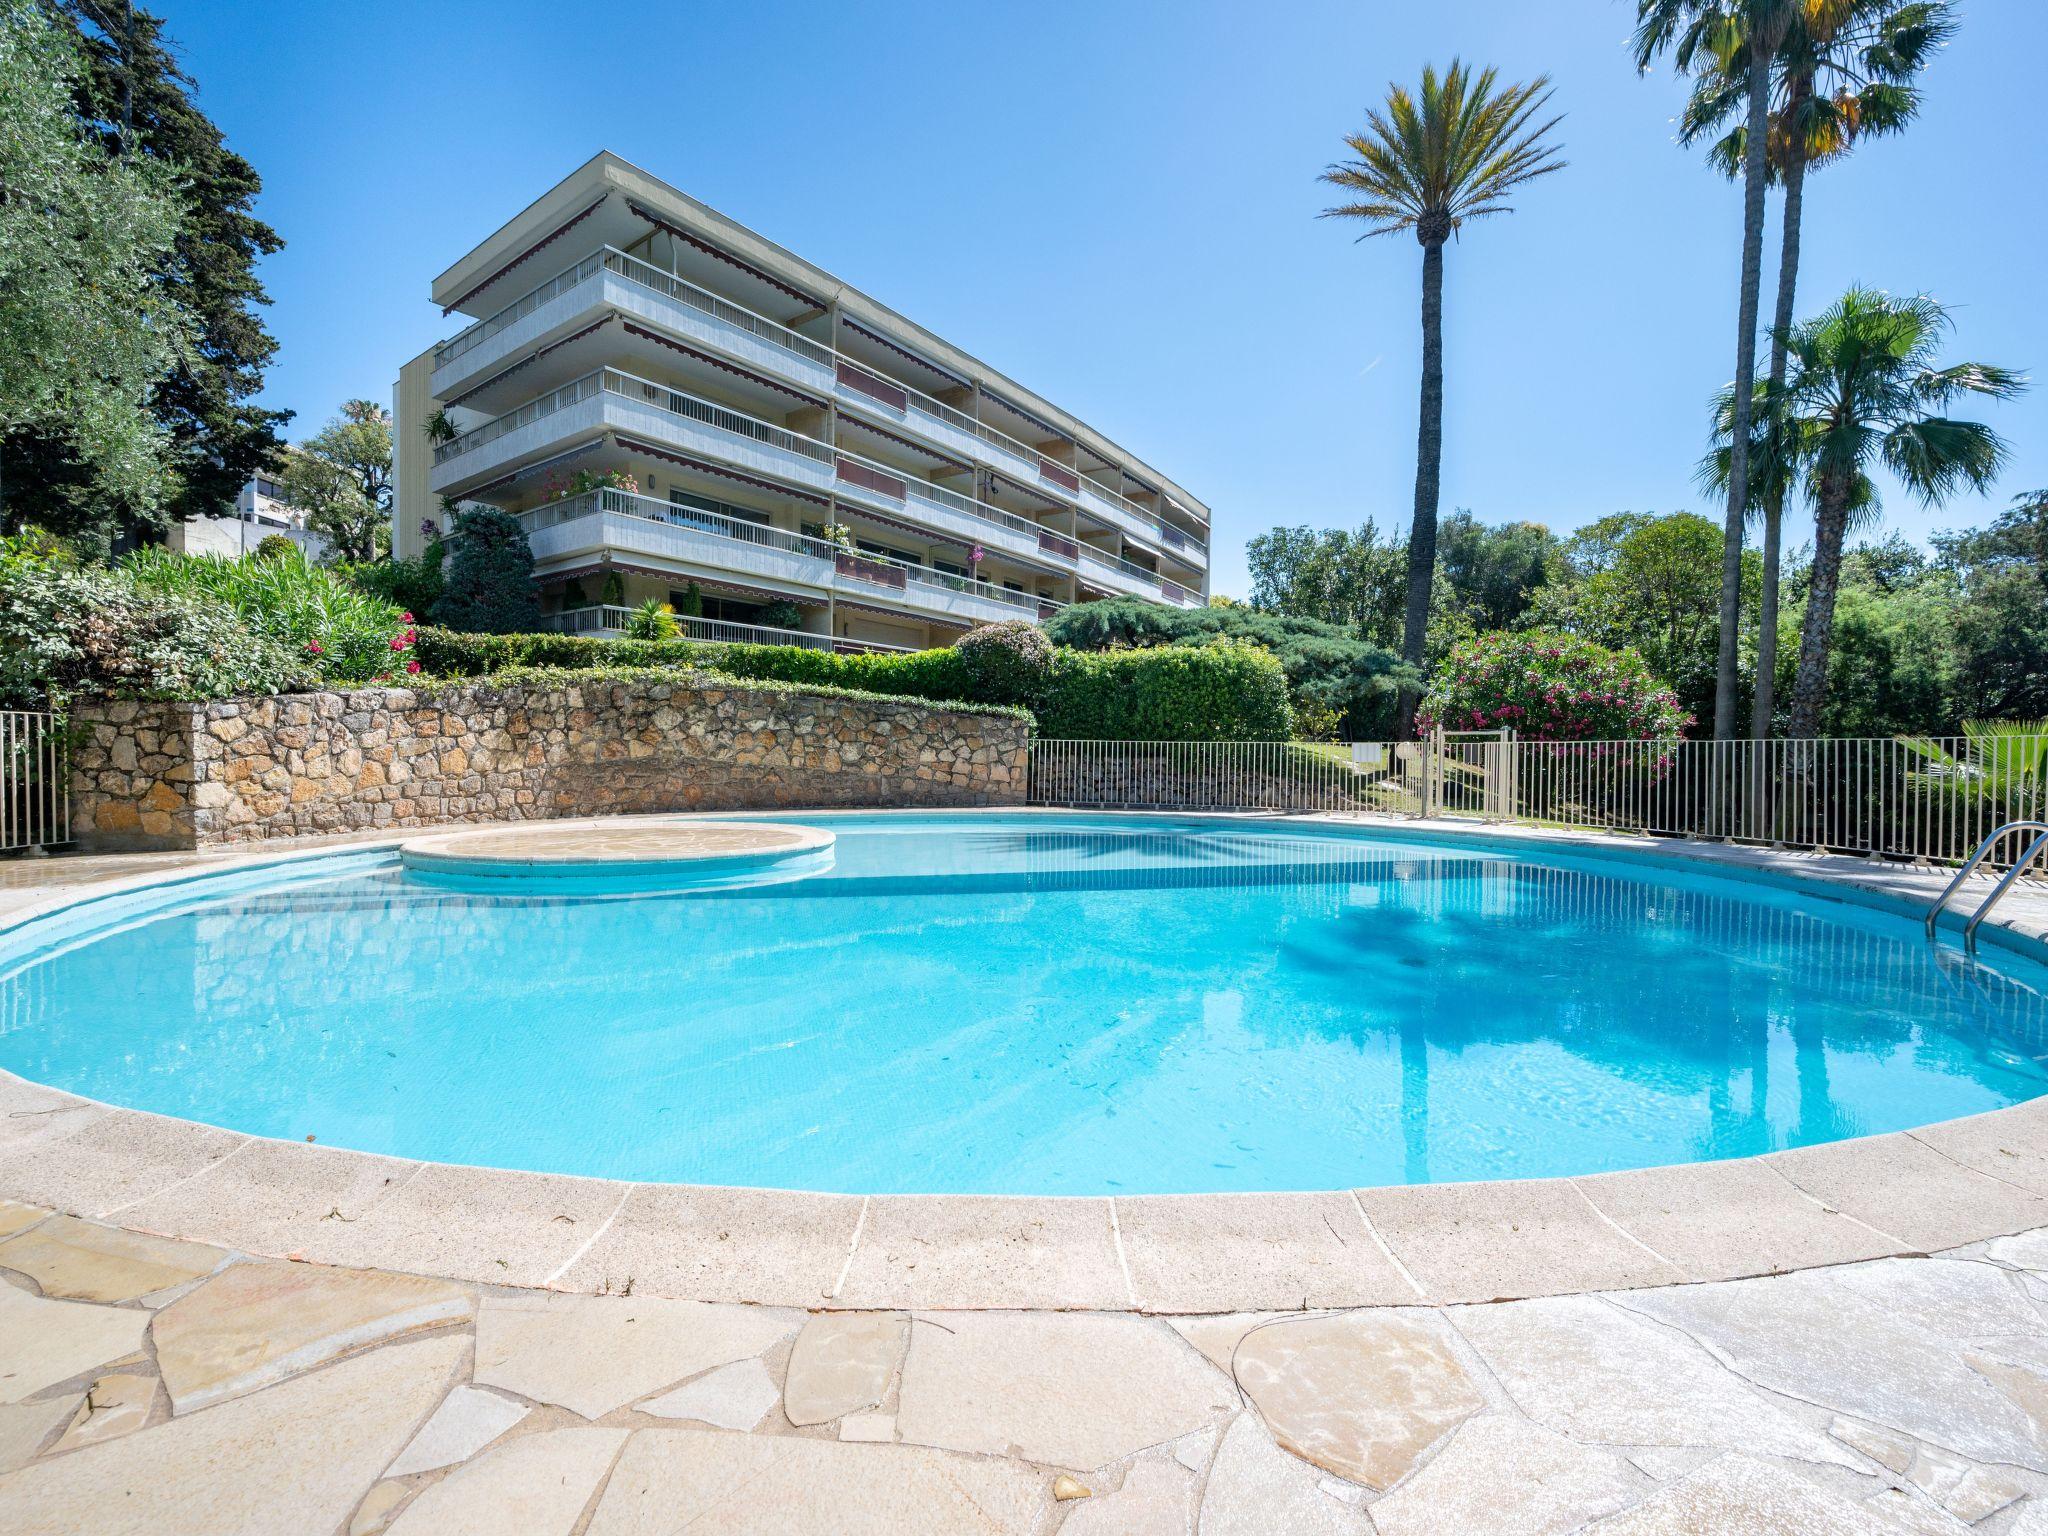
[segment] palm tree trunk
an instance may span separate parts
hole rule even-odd
[[[1766,184],[1765,159],[1770,58],[1776,48],[1763,46],[1763,38],[1751,38],[1748,77],[1748,108],[1744,179],[1744,226],[1728,503],[1725,519],[1714,725],[1716,739],[1732,739],[1737,729],[1737,689],[1743,537],[1748,501],[1748,454],[1752,407]]]
[[[1853,482],[1846,476],[1832,473],[1821,480],[1816,520],[1815,547],[1789,729],[1792,738],[1809,739],[1818,736],[1820,710],[1825,696],[1832,629]]]
[[[1774,433],[1771,444],[1773,475],[1764,506],[1762,593],[1760,603],[1757,659],[1750,735],[1761,740],[1771,736],[1774,709],[1783,505],[1786,478],[1775,471],[1783,450]],[[1774,401],[1784,382],[1787,368],[1784,336],[1793,322],[1799,256],[1805,158],[1800,143],[1792,143],[1783,172],[1782,241],[1770,363],[1770,395]]]
[[[1404,660],[1419,671],[1423,664],[1434,575],[1441,462],[1443,386],[1441,317],[1442,312],[1443,239],[1423,241],[1422,331],[1423,349],[1416,476],[1411,527],[1407,553],[1407,582],[1402,653]],[[1413,717],[1420,696],[1412,689],[1403,689],[1400,701],[1400,734],[1404,739],[1413,736]]]

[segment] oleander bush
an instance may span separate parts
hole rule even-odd
[[[962,637],[952,649],[973,697],[988,702],[1030,707],[1042,703],[1052,672],[1054,649],[1044,630],[1026,620],[1005,620],[978,627]]]
[[[126,557],[116,569],[137,591],[216,602],[236,613],[244,624],[304,658],[308,670],[319,680],[342,686],[395,679],[420,668],[410,653],[415,638],[411,614],[370,593],[334,571],[309,563],[295,546],[288,551],[257,559],[183,555],[161,548],[142,549]]]
[[[1677,738],[1692,722],[1673,689],[1658,679],[1634,649],[1615,650],[1560,631],[1536,630],[1484,632],[1454,645],[1417,711],[1417,729],[1488,730],[1509,726],[1525,739],[1541,741],[1593,741]]]

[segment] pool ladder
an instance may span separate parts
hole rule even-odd
[[[2048,821],[2018,820],[2000,826],[1984,838],[1930,909],[1925,920],[1928,938],[1935,937],[1938,919],[1964,881],[2003,839],[2015,833],[2033,833],[2037,834],[1967,921],[1964,930],[1965,950],[1975,952],[1977,928],[2034,861],[2048,848]]]

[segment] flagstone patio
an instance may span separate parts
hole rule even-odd
[[[2048,1229],[1925,1258],[1876,1260],[1773,1277],[1495,1303],[1157,1317],[1126,1311],[811,1311],[641,1295],[576,1295],[252,1257],[7,1202],[0,1217],[0,1525],[11,1533],[497,1533],[561,1536],[683,1532],[1296,1533],[1698,1533],[2048,1533]]]

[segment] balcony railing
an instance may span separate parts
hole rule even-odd
[[[548,279],[501,310],[473,324],[436,347],[434,355],[435,369],[441,368],[493,337],[562,293],[596,274],[602,264],[605,252],[593,255]]]
[[[776,627],[677,615],[674,620],[682,638],[703,643],[781,645],[840,652],[884,651],[911,652],[917,647],[900,646]],[[620,605],[597,605],[567,610],[543,618],[542,624],[552,631],[576,634],[615,635],[623,633],[635,610]]]
[[[602,269],[751,334],[833,372],[836,379],[867,400],[893,410],[922,413],[1021,459],[1064,496],[1078,501],[1085,486],[1171,548],[1207,553],[1206,541],[1174,525],[1091,476],[1049,460],[1040,450],[920,390],[876,373],[825,344],[616,248],[607,247],[543,282],[496,313],[472,325],[435,349],[435,367],[442,368]]]
[[[902,585],[957,592],[1036,613],[1044,605],[1064,606],[1031,593],[866,551],[849,551],[830,541],[621,490],[607,488],[546,503],[517,515],[528,534],[603,511],[640,518],[739,542],[790,552],[833,563],[836,574],[855,580],[862,579],[857,569],[846,569],[844,564],[874,566],[880,571],[901,572]],[[867,584],[899,588],[897,580],[884,578]]]
[[[603,367],[435,448],[435,464],[445,463],[510,432],[599,393],[613,394],[682,418],[829,465],[834,459],[833,449],[817,440],[665,385],[611,368]]]

